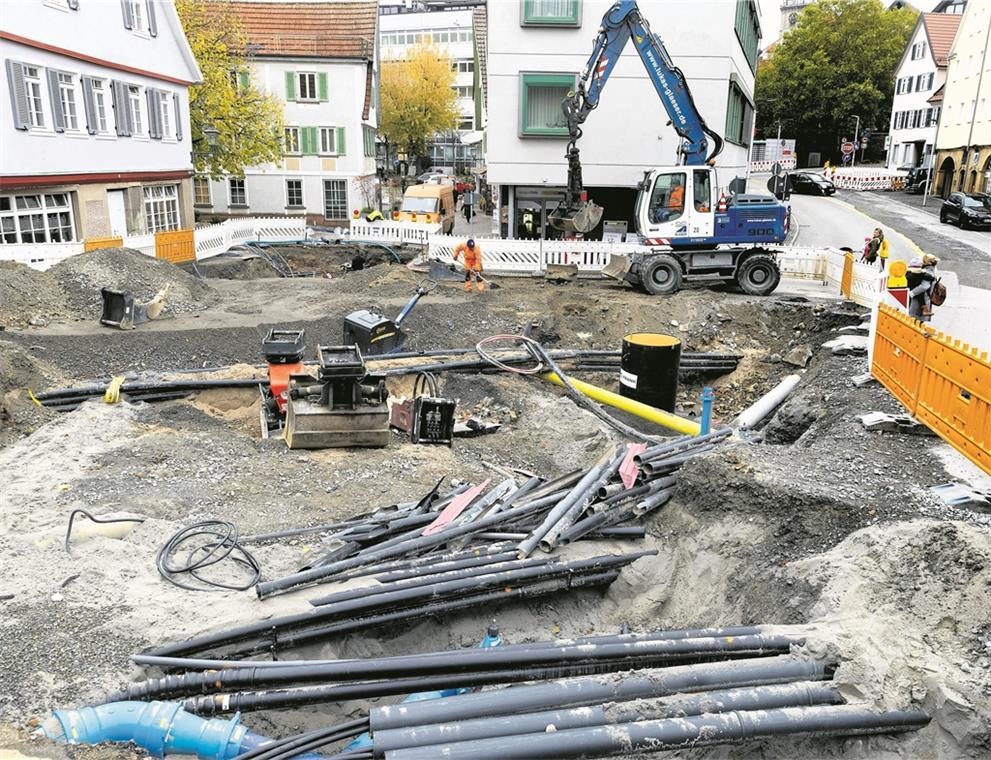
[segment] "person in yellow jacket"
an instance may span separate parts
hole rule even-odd
[[[886,263],[890,252],[890,245],[881,228],[876,228],[874,232],[874,236],[879,239],[878,253],[880,261],[880,270],[884,271],[886,267]]]
[[[472,292],[472,282],[474,281],[477,292],[483,292],[485,283],[480,279],[480,274],[483,270],[481,247],[473,239],[469,239],[465,242],[461,243],[454,249],[453,257],[456,262],[463,254],[465,273],[465,292]]]

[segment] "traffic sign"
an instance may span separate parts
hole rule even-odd
[[[850,155],[854,152],[855,148],[854,143],[850,142],[844,142],[841,147],[841,153],[845,155]]]
[[[782,170],[781,163],[775,162],[772,167],[772,175],[776,177],[781,174]]]

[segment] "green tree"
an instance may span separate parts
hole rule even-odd
[[[457,94],[454,88],[456,79],[451,58],[431,44],[420,44],[410,50],[408,58],[404,60],[386,61],[382,63],[381,72],[379,135],[419,167],[426,157],[427,143],[434,135],[455,130],[460,119],[456,103]]]
[[[888,132],[895,71],[917,19],[917,13],[907,8],[889,10],[878,0],[819,0],[803,10],[797,27],[787,33],[768,59],[759,63],[756,79],[757,128],[765,138],[776,134],[779,122],[783,136],[796,138],[801,155],[820,150],[825,158],[838,159],[840,141],[845,136],[852,140],[856,115],[860,116],[861,127],[875,132]]]
[[[239,21],[227,2],[204,2],[200,0],[177,0],[176,7],[185,32],[202,74],[203,82],[189,88],[191,136],[195,171],[219,179],[223,174],[242,175],[245,167],[280,160],[282,156],[283,117],[281,103],[250,83],[245,55],[246,38]],[[205,131],[211,128],[217,130],[216,146],[211,147]]]

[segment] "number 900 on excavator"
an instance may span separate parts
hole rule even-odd
[[[683,73],[675,66],[660,38],[650,28],[634,0],[618,0],[605,13],[590,57],[575,89],[561,102],[570,137],[567,150],[568,176],[565,198],[549,219],[551,225],[569,235],[587,234],[598,225],[604,210],[589,199],[583,183],[578,144],[582,124],[598,105],[601,92],[627,43],[631,38],[675,130],[681,139],[678,166],[654,168],[646,172],[637,196],[635,214],[638,233],[650,251],[614,257],[603,273],[656,294],[676,293],[684,280],[736,281],[746,294],[765,295],[774,291],[780,279],[775,246],[785,241],[789,223],[789,209],[771,196],[730,193],[719,185],[715,160],[723,148],[723,139],[709,128],[696,105]]]

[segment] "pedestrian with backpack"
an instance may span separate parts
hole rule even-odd
[[[880,261],[880,271],[884,271],[890,251],[890,245],[881,228],[876,228],[874,232],[874,238],[878,239],[877,251]]]

